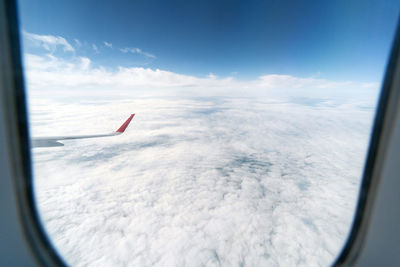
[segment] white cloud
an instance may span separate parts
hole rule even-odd
[[[144,87],[149,88],[179,88],[209,86],[225,86],[229,83],[233,82],[230,78],[220,79],[200,78],[193,76],[178,74],[173,72],[156,69],[144,68],[128,68],[120,67],[115,70],[107,70],[101,67],[95,68],[90,68],[84,73],[81,72],[81,62],[80,58],[67,60],[48,55],[43,56],[39,56],[31,54],[25,54],[25,61],[26,65],[28,82],[31,89],[58,88],[67,88],[71,89],[75,88],[104,87],[108,87],[112,84],[114,89],[135,89]]]
[[[254,82],[259,86],[267,88],[302,88],[306,87],[319,88],[330,88],[346,86],[351,86],[353,82],[335,82],[322,79],[312,78],[299,78],[288,75],[279,75],[274,74],[268,75],[260,76],[258,80]]]
[[[80,69],[80,62],[73,60],[63,60],[51,54],[43,55],[45,56],[40,56],[32,54],[24,54],[24,60],[25,66],[27,70],[28,78],[31,72],[40,75],[45,75],[49,74],[49,78],[51,79],[52,74],[58,73],[62,73],[63,69],[66,72],[75,72]],[[37,77],[37,81],[40,83],[41,77]],[[32,89],[38,88],[33,85],[31,88]]]
[[[80,68],[83,70],[88,70],[91,62],[89,58],[85,57],[80,57],[81,63]]]
[[[93,49],[95,53],[99,53],[99,51],[98,47],[94,44],[92,44],[92,49]]]
[[[80,57],[62,58],[49,55],[39,56],[26,53],[26,61],[28,82],[31,89],[37,89],[64,88],[70,90],[75,88],[80,90],[84,89],[111,90],[147,90],[151,89],[156,90],[169,88],[178,90],[180,94],[217,95],[237,95],[241,96],[248,95],[268,95],[272,97],[311,97],[351,99],[357,98],[372,99],[376,98],[378,83],[364,83],[348,81],[339,82],[313,77],[305,78],[279,74],[262,75],[256,79],[248,81],[241,81],[234,77],[219,77],[212,73],[204,77],[180,74],[165,70],[137,67],[128,68],[124,67],[113,69],[106,69],[100,66],[96,67],[87,57],[83,64]],[[25,39],[34,40],[41,46],[50,51],[54,51],[57,46],[62,46],[66,52],[74,48],[62,37],[39,35],[24,32]],[[124,53],[140,54],[150,58],[155,58],[155,56],[145,52],[139,48],[127,47],[119,50]],[[100,49],[93,43],[91,48],[98,54]],[[77,46],[82,45],[81,41],[74,39]],[[104,42],[105,46],[112,46],[112,43]]]
[[[154,55],[143,51],[139,48],[125,47],[127,48],[124,48],[120,49],[121,52],[126,53],[131,52],[129,53],[139,54],[145,56],[149,58],[153,58],[153,59],[157,57],[155,56]]]
[[[110,138],[66,141],[64,147],[33,149],[35,195],[41,217],[54,244],[69,265],[108,266],[183,266],[187,265],[258,266],[329,266],[339,252],[349,230],[355,205],[372,114],[372,110],[344,107],[301,105],[285,102],[271,102],[269,98],[141,98],[133,95],[129,98],[81,98],[74,102],[61,96],[48,99],[43,95],[30,101],[34,134],[45,135],[98,133],[116,129],[132,111],[137,114],[124,135]]]
[[[74,41],[76,45],[77,48],[78,46],[78,48],[82,46],[82,44],[78,39],[74,39]]]
[[[82,63],[80,58],[64,59],[47,55],[41,56],[26,54],[25,59],[27,70],[27,80],[30,88],[34,90],[55,88],[60,89],[64,88],[70,91],[76,89],[80,91],[84,89],[109,90],[110,92],[144,90],[154,93],[167,89],[174,90],[181,95],[217,95],[258,96],[267,95],[271,97],[304,97],[339,98],[351,101],[355,99],[361,100],[375,101],[378,87],[377,83],[342,82],[330,81],[325,79],[309,78],[301,78],[288,75],[280,75],[276,74],[264,75],[254,80],[242,81],[232,77],[219,77],[211,73],[207,76],[202,77],[180,74],[165,70],[137,67],[128,68],[122,67],[115,69],[106,69],[102,67],[96,67],[91,64],[82,73]]]
[[[209,73],[209,75],[207,77],[212,80],[216,80],[217,78],[217,76],[215,74],[211,73]]]
[[[112,43],[110,43],[105,41],[103,42],[106,47],[112,48]]]
[[[36,45],[40,46],[49,51],[54,52],[59,45],[65,51],[71,51],[71,52],[75,51],[75,50],[71,44],[64,38],[59,36],[47,35],[42,35],[31,33],[24,31],[23,32],[23,37],[27,40],[35,44]]]
[[[112,86],[113,90],[127,90],[172,88],[180,90],[181,95],[187,92],[203,95],[261,95],[294,97],[308,96],[352,98],[356,97],[368,99],[375,99],[378,87],[378,83],[364,83],[348,81],[340,82],[313,77],[305,78],[279,74],[273,74],[263,75],[254,80],[246,81],[241,81],[233,77],[219,77],[212,73],[205,77],[199,77],[181,74],[165,70],[136,67],[129,68],[121,67],[114,69],[106,69],[102,67],[95,67],[87,57],[83,62],[80,57],[60,58],[50,55],[39,56],[30,54],[25,54],[29,87],[33,89],[56,88],[68,88],[68,90],[75,88],[80,90],[85,88],[108,89]],[[32,41],[51,52],[55,50],[57,46],[62,46],[65,51],[74,51],[73,47],[62,37],[46,35],[40,35],[24,32],[24,38]],[[155,56],[138,48],[127,47],[119,50],[124,53],[140,54],[150,58],[155,58]],[[92,49],[99,54],[98,45],[92,44]],[[83,45],[79,40],[74,39],[77,47]],[[104,41],[105,46],[112,48],[112,44]],[[81,73],[84,68],[85,72]]]

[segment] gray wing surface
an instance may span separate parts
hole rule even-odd
[[[60,136],[38,137],[33,137],[31,140],[31,147],[51,147],[64,146],[64,144],[58,141],[67,140],[81,139],[96,138],[107,137],[120,135],[121,134],[125,131],[135,114],[131,114],[129,118],[114,132],[102,134],[87,135],[73,136]]]

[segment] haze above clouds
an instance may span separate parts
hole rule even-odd
[[[352,220],[375,103],[377,85],[348,81],[340,82],[311,77],[297,77],[279,74],[266,74],[248,82],[231,77],[218,77],[211,73],[203,78],[165,70],[137,67],[106,68],[75,52],[68,57],[46,52],[42,54],[25,54],[32,136],[92,134],[115,130],[132,113],[137,113],[125,134],[111,138],[65,141],[65,147],[33,149],[35,180],[35,192],[41,217],[49,235],[66,262],[75,266],[121,266],[125,265],[154,266],[327,266],[335,259],[344,243]],[[50,42],[57,47],[69,47],[62,41],[30,35],[42,42]],[[119,49],[116,45],[104,45],[108,49]]]

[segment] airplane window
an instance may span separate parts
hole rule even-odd
[[[19,0],[20,34],[23,41],[24,69],[27,90],[34,175],[34,192],[40,219],[51,242],[68,265],[115,266],[329,266],[339,254],[351,229],[376,103],[400,8],[399,1],[284,1],[81,1]]]

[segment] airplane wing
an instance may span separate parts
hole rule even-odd
[[[31,147],[47,147],[64,146],[64,144],[58,141],[64,140],[81,139],[94,138],[112,136],[120,135],[121,134],[125,131],[135,114],[131,114],[129,118],[114,132],[102,134],[89,135],[73,136],[63,136],[41,137],[33,137],[31,141]]]

